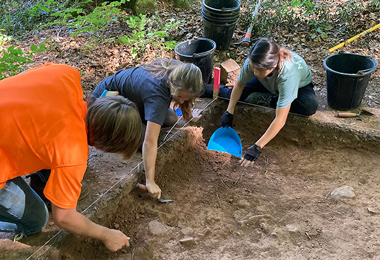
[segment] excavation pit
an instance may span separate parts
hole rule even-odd
[[[211,135],[220,125],[216,124],[227,105],[224,101],[217,101],[205,110],[201,119],[195,123],[176,130],[159,150],[156,171],[156,180],[162,189],[164,199],[173,199],[173,203],[160,203],[150,198],[142,191],[134,189],[135,184],[144,180],[140,153],[127,163],[114,155],[91,149],[88,169],[83,183],[92,189],[90,195],[81,202],[78,209],[97,223],[121,230],[130,237],[135,246],[112,254],[100,242],[67,234],[50,222],[43,232],[11,245],[3,243],[7,259],[29,258],[36,259],[237,259],[367,259],[379,257],[380,241],[377,232],[380,225],[379,194],[380,173],[379,150],[379,133],[377,129],[370,130],[352,125],[339,125],[321,120],[322,116],[317,116],[318,120],[293,115],[289,116],[287,124],[275,139],[264,148],[262,155],[252,168],[240,167],[239,158],[223,153],[207,150],[207,142]],[[274,118],[274,110],[238,104],[233,127],[240,135],[244,151],[261,136]],[[353,198],[334,198],[330,194],[333,190],[345,186],[352,187],[355,194]],[[166,133],[162,131],[161,140]]]

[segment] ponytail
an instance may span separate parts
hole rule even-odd
[[[292,57],[291,53],[286,48],[282,47],[280,47],[279,50],[279,57],[278,64],[276,68],[276,69],[280,70],[281,68],[281,64],[285,61],[290,60]]]

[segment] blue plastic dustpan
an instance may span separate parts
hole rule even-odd
[[[228,127],[222,127],[216,130],[211,137],[208,144],[207,149],[210,150],[225,152],[238,157],[242,157],[242,146],[240,138],[236,131],[232,128],[227,126]]]

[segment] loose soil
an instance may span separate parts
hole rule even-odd
[[[112,154],[108,154],[92,149],[87,173],[83,182],[91,189],[90,196],[80,203],[80,209],[98,223],[121,230],[130,236],[134,246],[112,254],[99,242],[66,234],[62,232],[46,246],[40,247],[58,232],[52,222],[39,234],[13,244],[3,243],[6,254],[4,259],[23,259],[33,254],[32,259],[236,259],[380,259],[380,242],[376,230],[380,228],[379,181],[379,137],[356,129],[341,127],[317,120],[291,115],[289,123],[270,145],[265,148],[262,155],[253,167],[247,168],[240,167],[238,158],[225,153],[207,150],[206,145],[210,136],[219,127],[214,124],[227,104],[223,101],[219,101],[208,108],[196,125],[175,129],[169,140],[159,150],[157,166],[157,180],[163,191],[163,198],[175,200],[171,203],[159,203],[140,190],[132,189],[137,182],[144,181],[140,167],[141,153],[127,163]],[[274,115],[272,110],[239,104],[234,127],[241,137],[244,151],[259,138]],[[354,189],[356,197],[336,200],[329,195],[331,191],[346,184]],[[165,134],[163,130],[160,143]],[[254,114],[255,121],[250,120]]]

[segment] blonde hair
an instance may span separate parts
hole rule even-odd
[[[96,98],[92,96],[87,100],[88,108],[85,121],[88,129],[88,136],[89,144],[94,146],[99,149],[108,152],[119,153],[123,155],[124,159],[130,158],[136,151],[142,142],[142,124],[139,112],[133,102],[121,96],[108,97],[96,99]]]
[[[142,65],[143,68],[151,73],[155,78],[160,79],[167,78],[168,87],[170,87],[172,95],[177,95],[179,91],[185,92],[189,94],[191,98],[187,101],[182,104],[175,102],[174,107],[175,108],[179,107],[181,109],[183,116],[185,120],[189,120],[192,115],[192,110],[193,104],[196,98],[202,94],[204,89],[201,70],[195,65],[190,63],[184,63],[180,61],[176,60],[164,60],[160,59],[152,62],[148,64]]]

